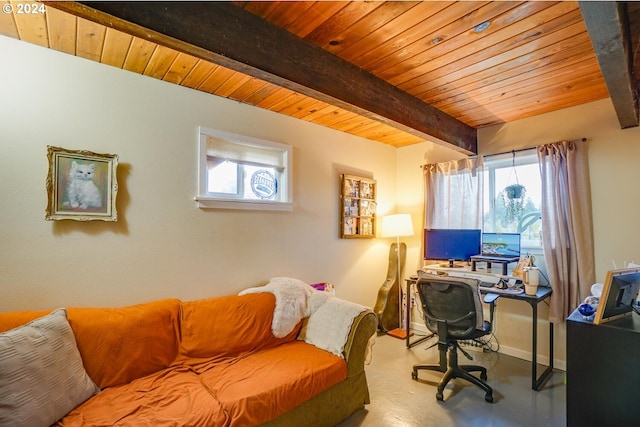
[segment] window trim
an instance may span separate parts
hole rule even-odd
[[[199,127],[198,190],[198,196],[194,198],[200,208],[240,209],[249,210],[293,211],[292,193],[292,158],[293,150],[291,145],[284,144],[266,140],[203,127]],[[219,196],[213,196],[207,190],[207,136],[218,138],[231,143],[250,147],[275,149],[283,151],[285,170],[283,174],[284,179],[278,183],[283,200],[251,200],[239,198],[235,195],[226,197],[221,192]]]

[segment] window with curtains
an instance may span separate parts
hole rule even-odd
[[[199,207],[208,208],[256,209],[291,211],[292,207],[291,175],[292,147],[288,145],[200,127],[199,135],[200,139],[199,162],[199,193],[197,199]]]
[[[541,214],[541,183],[540,170],[535,149],[514,153],[508,153],[484,157],[484,176],[483,203],[484,207],[483,226],[484,231],[490,232],[521,233],[522,247],[533,250],[542,248]],[[516,185],[521,185],[525,190],[520,194],[513,194],[512,190]]]
[[[553,289],[548,318],[553,323],[563,322],[590,291],[590,287],[595,281],[593,231],[586,145],[586,139],[550,143],[530,150],[424,165],[425,211],[425,228],[481,228],[485,231],[521,232],[523,253],[544,254],[538,262],[544,261],[543,268]],[[506,188],[518,184],[524,186],[526,191],[523,196],[515,197],[517,205],[508,211],[509,203]]]

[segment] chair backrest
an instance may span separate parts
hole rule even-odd
[[[437,325],[438,321],[447,321],[448,335],[452,338],[464,338],[476,329],[482,330],[484,325],[483,307],[477,279],[432,275],[420,275],[417,285],[425,317],[425,324],[434,333],[438,332]]]

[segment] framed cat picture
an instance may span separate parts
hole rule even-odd
[[[60,220],[67,219],[81,221],[99,220],[106,221],[117,221],[116,198],[118,187],[116,176],[116,171],[118,163],[118,156],[114,154],[100,154],[84,150],[70,150],[58,147],[48,146],[47,153],[49,168],[46,184],[48,196],[48,201],[45,220]]]

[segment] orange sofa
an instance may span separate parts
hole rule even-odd
[[[368,309],[354,319],[341,357],[296,338],[304,320],[287,336],[276,339],[271,330],[276,298],[270,292],[185,302],[175,299],[166,299],[123,308],[66,308],[66,314],[86,373],[100,390],[57,422],[56,426],[257,426],[333,426],[370,401],[364,367],[367,344],[377,328],[377,317]],[[49,313],[45,311],[0,313],[0,332],[8,331]]]

